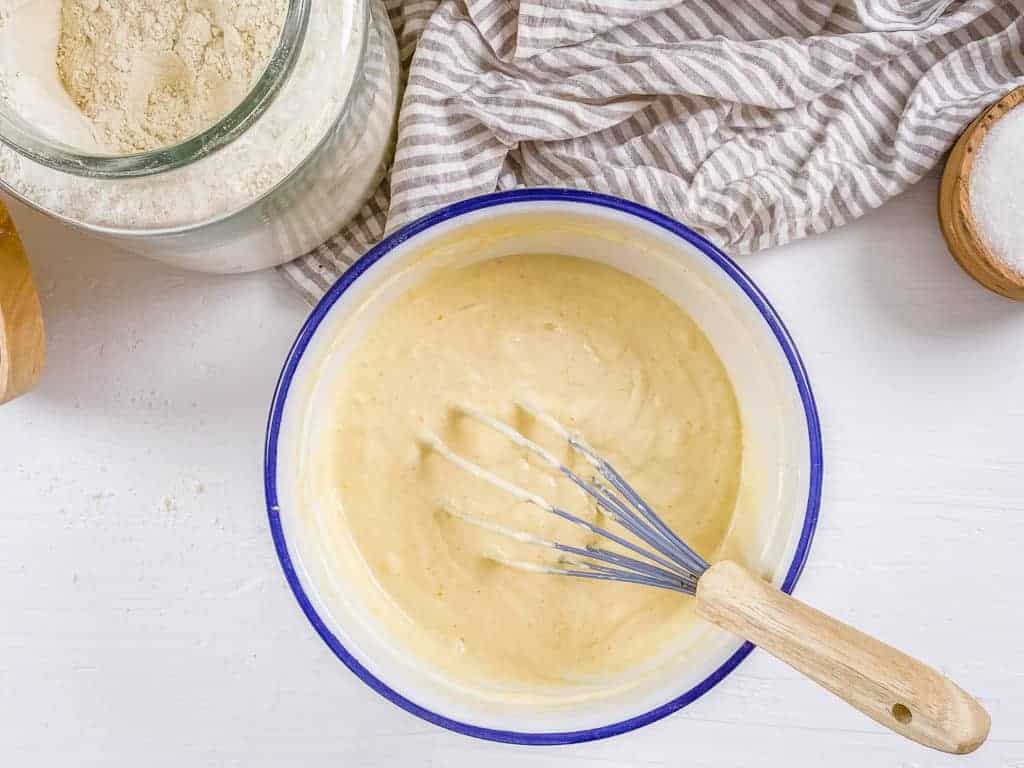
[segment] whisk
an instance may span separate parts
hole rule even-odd
[[[578,486],[623,533],[575,514],[456,453],[433,432],[422,435],[424,444],[448,461],[519,500],[584,529],[608,543],[577,546],[545,538],[486,519],[444,500],[441,505],[452,516],[501,536],[558,553],[551,564],[492,556],[507,567],[543,574],[621,582],[674,591],[695,597],[697,613],[704,619],[759,646],[882,725],[911,740],[945,752],[965,754],[975,750],[988,736],[990,716],[975,699],[931,667],[791,597],[730,560],[709,564],[662,521],[631,485],[582,438],[539,408],[525,401],[516,405],[568,443],[593,471],[586,479],[560,461],[555,455],[506,423],[470,406],[455,405],[455,411],[492,429]]]

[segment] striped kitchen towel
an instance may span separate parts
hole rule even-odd
[[[408,73],[393,170],[358,218],[329,242],[282,269],[311,301],[317,299],[344,270],[381,236],[442,205],[478,194],[520,186],[576,187],[622,196],[652,206],[692,226],[729,252],[747,253],[839,226],[900,193],[937,165],[965,126],[982,108],[1024,81],[1024,0],[774,0],[768,4],[759,0],[389,0],[388,7]]]

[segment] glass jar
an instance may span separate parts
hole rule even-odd
[[[392,152],[399,93],[399,70],[396,40],[380,0],[290,0],[277,46],[264,71],[241,103],[214,125],[177,145],[128,155],[103,154],[83,141],[69,142],[71,122],[83,120],[58,84],[38,81],[37,73],[23,71],[30,58],[49,54],[55,20],[40,34],[38,17],[25,15],[25,7],[61,0],[20,0],[6,13],[0,0],[0,187],[18,199],[74,227],[109,240],[122,248],[188,269],[222,273],[252,271],[284,263],[323,243],[353,217],[381,180]],[[38,96],[59,91],[66,104]]]

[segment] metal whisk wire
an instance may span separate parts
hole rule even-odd
[[[445,501],[442,506],[454,517],[511,539],[559,552],[557,563],[552,565],[493,556],[496,561],[520,570],[645,585],[695,595],[697,615],[763,648],[881,724],[906,737],[936,749],[959,754],[972,751],[985,740],[991,723],[989,715],[975,699],[934,669],[806,605],[754,575],[738,563],[724,559],[711,566],[666,526],[653,510],[606,460],[552,417],[522,401],[519,406],[564,439],[593,469],[596,476],[586,481],[555,456],[507,424],[468,406],[457,406],[458,412],[497,431],[574,483],[635,540],[628,539],[568,511],[455,453],[434,433],[423,434],[423,441],[451,463],[500,489],[559,518],[575,524],[622,548],[621,553],[598,545],[576,546],[545,538],[470,514]]]
[[[547,450],[507,424],[477,409],[464,405],[453,406],[459,413],[492,429],[535,456],[583,490],[616,523],[635,537],[639,544],[553,504],[543,497],[519,486],[456,453],[432,432],[423,433],[423,442],[453,464],[516,498],[586,530],[627,550],[625,554],[594,545],[581,547],[543,538],[478,517],[458,508],[448,499],[441,506],[454,517],[508,538],[557,551],[560,555],[557,565],[546,565],[494,556],[496,561],[521,570],[645,585],[695,595],[698,580],[710,565],[671,530],[620,474],[578,435],[573,433],[550,415],[527,402],[516,402],[517,406],[567,441],[572,450],[586,460],[597,475],[586,481]]]

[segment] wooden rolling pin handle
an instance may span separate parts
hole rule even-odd
[[[698,581],[696,611],[711,622],[759,646],[814,681],[882,725],[911,740],[948,753],[965,754],[974,750],[988,737],[990,716],[975,699],[931,667],[845,624],[814,609],[756,577],[734,562],[724,561],[713,565]]]

